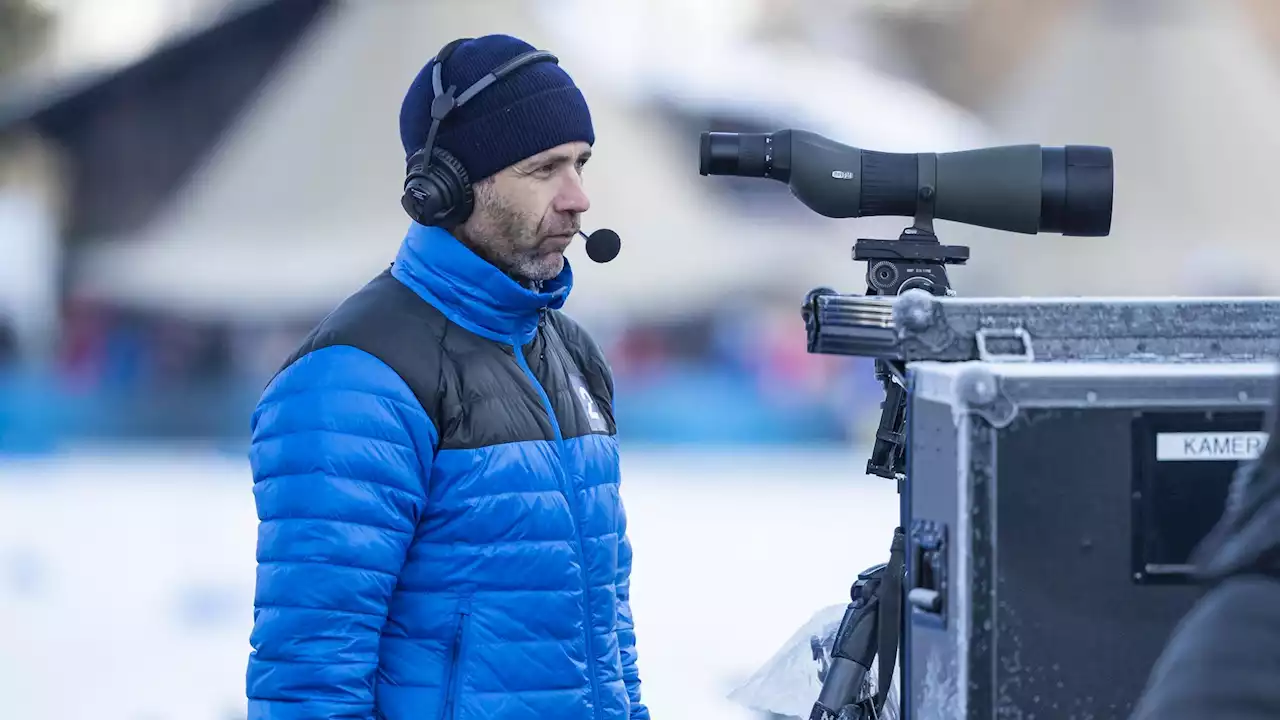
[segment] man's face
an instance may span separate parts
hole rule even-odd
[[[590,204],[583,187],[582,170],[591,153],[591,147],[582,141],[558,146],[508,167],[474,186],[474,210],[468,220],[458,228],[458,236],[480,255],[510,275],[521,280],[543,281],[556,277],[562,270],[564,262],[563,254],[580,228],[580,215],[589,209]]]

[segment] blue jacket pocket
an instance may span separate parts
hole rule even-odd
[[[452,720],[455,716],[459,689],[464,676],[467,644],[467,638],[471,615],[470,598],[461,601],[455,619],[455,628],[453,641],[451,646],[449,667],[446,679],[445,699],[443,704],[441,720]]]

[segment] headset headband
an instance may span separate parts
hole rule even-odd
[[[450,86],[447,91],[443,89],[442,76],[442,66],[457,46],[472,38],[463,38],[449,43],[437,55],[433,63],[432,82],[434,96],[430,108],[432,120],[423,151],[424,161],[429,161],[438,131],[443,120],[453,111],[467,102],[490,85],[522,67],[536,62],[549,61],[558,64],[558,58],[550,52],[542,51],[530,51],[513,58],[492,70],[469,87],[455,98],[456,86]]]

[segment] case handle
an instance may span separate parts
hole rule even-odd
[[[1023,327],[1006,329],[1002,328],[980,328],[976,333],[976,339],[978,358],[983,361],[998,362],[1034,362],[1034,355],[1031,336]],[[1021,344],[1021,352],[1015,353],[994,352],[990,350],[989,345],[990,340],[1018,340]]]

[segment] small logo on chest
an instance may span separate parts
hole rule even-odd
[[[581,375],[573,372],[570,376],[570,384],[574,394],[588,421],[590,429],[594,432],[608,432],[608,426],[605,418]]]

